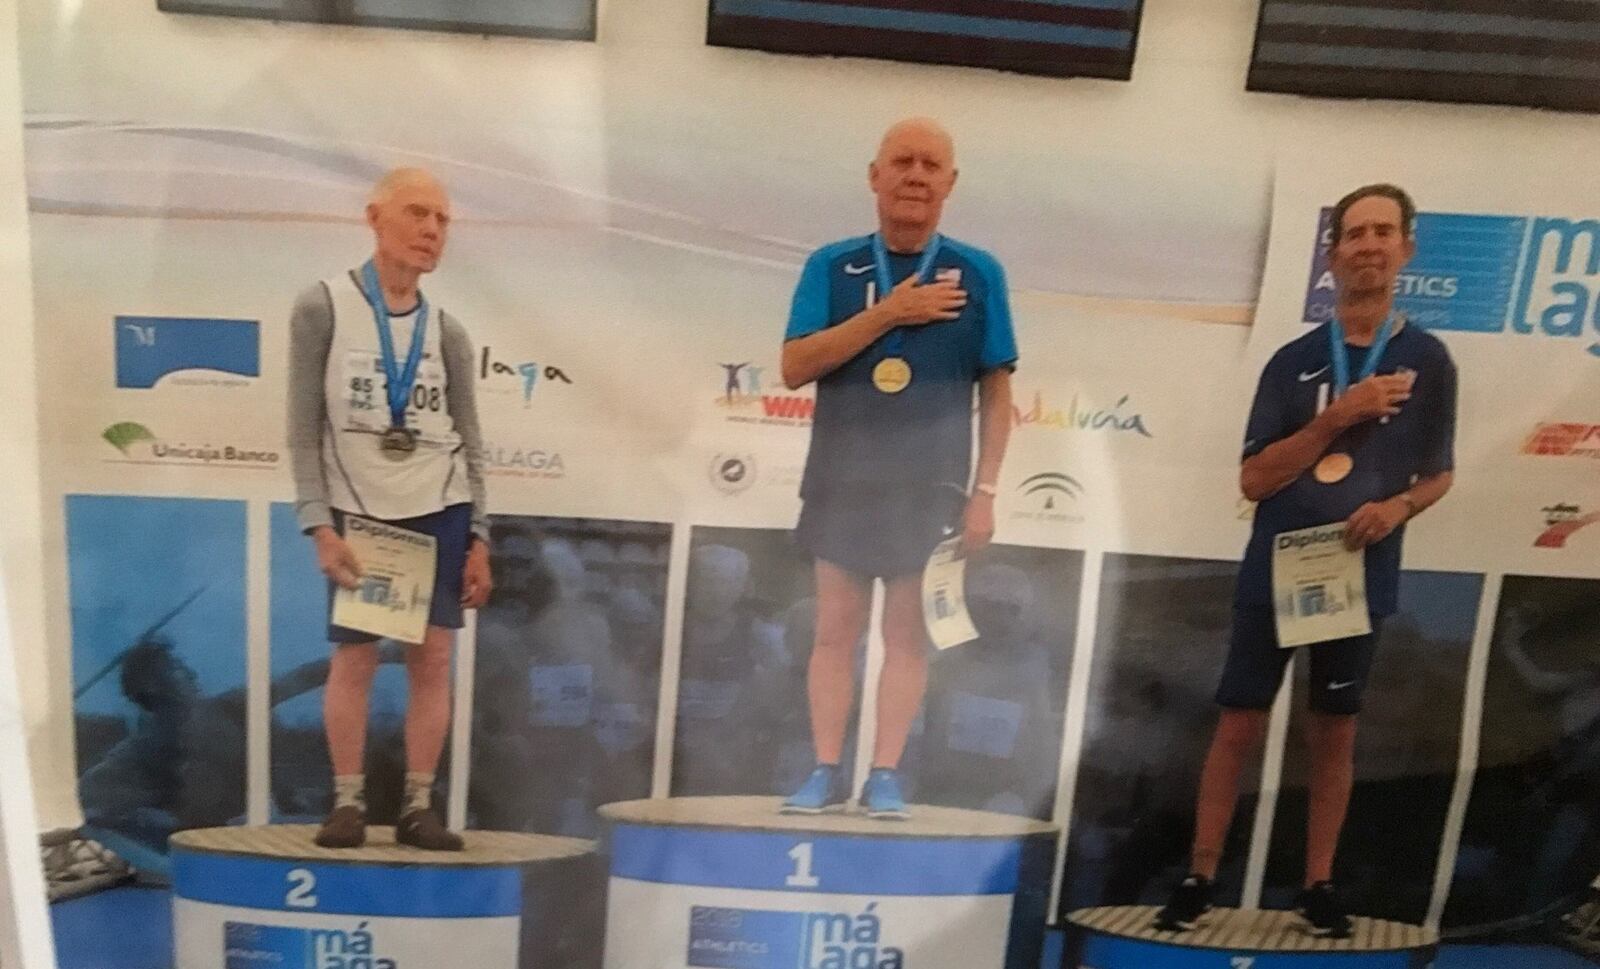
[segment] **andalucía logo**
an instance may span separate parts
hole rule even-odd
[[[1410,319],[1428,328],[1478,333],[1575,339],[1592,355],[1600,354],[1600,220],[1559,217],[1418,213],[1416,224],[1417,254],[1397,281],[1396,305]],[[1328,267],[1327,246],[1331,239],[1331,208],[1321,212],[1303,318],[1308,323],[1322,323],[1333,316],[1334,283]]]
[[[396,958],[376,953],[374,936],[364,920],[348,931],[340,929],[315,929],[228,921],[224,923],[225,969],[394,969],[399,969],[400,963]]]
[[[1600,424],[1582,423],[1540,423],[1524,442],[1521,452],[1525,455],[1567,457],[1583,457],[1600,459]]]
[[[1013,405],[1013,426],[1017,428],[1040,428],[1054,430],[1074,430],[1113,433],[1129,433],[1148,438],[1155,436],[1147,426],[1143,414],[1130,404],[1130,396],[1122,395],[1111,407],[1103,407],[1074,393],[1066,407],[1062,408],[1044,397],[1042,391],[1034,391],[1030,407],[1020,403]]]
[[[859,914],[825,911],[802,912],[691,906],[687,966],[709,969],[906,969],[904,949],[886,943],[876,902],[868,903]]]
[[[572,379],[559,367],[534,361],[507,362],[496,358],[491,347],[485,345],[480,352],[480,365],[479,380],[486,393],[502,395],[519,395],[524,407],[530,406],[536,389],[541,383],[551,385],[572,385]]]
[[[1041,472],[1028,477],[1017,487],[1016,492],[1025,499],[1026,507],[1012,512],[1012,520],[1026,520],[1039,522],[1080,523],[1085,519],[1082,515],[1065,510],[1076,503],[1083,492],[1083,486],[1074,478],[1061,472]]]
[[[229,444],[170,442],[156,435],[145,426],[136,422],[120,422],[105,429],[100,437],[121,454],[123,461],[146,464],[195,465],[235,468],[268,469],[277,466],[281,458],[276,451]]]
[[[1535,547],[1558,549],[1566,547],[1567,541],[1579,530],[1600,520],[1600,512],[1583,513],[1579,506],[1566,503],[1559,503],[1542,508],[1546,528],[1534,542]]]
[[[718,453],[713,459],[709,468],[710,480],[714,486],[725,494],[731,495],[741,493],[753,485],[756,479],[756,464],[754,456],[748,453]]]
[[[770,387],[766,385],[767,369],[748,361],[737,363],[720,363],[723,374],[720,393],[715,399],[716,405],[727,410],[729,422],[787,426],[810,426],[815,406],[815,397],[807,395],[789,394],[780,382]]]
[[[165,376],[183,371],[209,370],[215,375],[176,378],[171,383],[189,386],[242,386],[260,374],[259,323],[253,320],[175,318],[119,315],[114,318],[116,387],[131,389],[151,389]]]
[[[561,452],[533,447],[503,447],[487,443],[483,449],[485,475],[539,479],[559,479],[565,477],[565,461]]]

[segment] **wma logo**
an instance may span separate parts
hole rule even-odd
[[[751,361],[719,364],[723,372],[720,392],[713,402],[729,412],[727,418],[730,422],[793,426],[810,425],[815,407],[815,398],[811,396],[768,392],[774,389],[780,391],[784,389],[780,383],[776,388],[768,387],[764,381],[768,369]]]
[[[1556,337],[1583,338],[1587,329],[1594,335],[1587,352],[1600,357],[1600,220],[1557,217],[1498,216],[1419,212],[1416,225],[1418,253],[1396,283],[1396,306],[1415,322],[1432,329]],[[1333,317],[1334,285],[1328,266],[1327,247],[1331,240],[1331,209],[1322,210],[1303,319],[1318,324]]]
[[[258,377],[260,373],[259,323],[251,320],[116,316],[114,320],[116,387],[130,389],[151,389],[166,375],[189,370],[210,370],[246,378]],[[243,380],[220,378],[190,378],[180,382],[191,385],[230,386],[244,384]]]

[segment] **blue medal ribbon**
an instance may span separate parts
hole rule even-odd
[[[872,239],[877,285],[877,301],[885,299],[895,284],[891,277],[888,250],[880,233],[873,233]],[[935,233],[929,240],[914,273],[919,285],[925,285],[930,281],[929,276],[942,242],[941,236]],[[902,328],[896,327],[889,335],[885,348],[888,357],[900,357],[904,355]]]
[[[1345,338],[1345,332],[1341,321],[1336,317],[1331,320],[1329,331],[1331,360],[1333,380],[1332,397],[1336,399],[1344,395],[1351,385],[1349,356]],[[1356,378],[1357,384],[1375,374],[1384,352],[1395,330],[1396,314],[1391,312],[1379,329],[1370,347],[1360,372]]]
[[[422,356],[428,311],[427,301],[419,290],[414,328],[406,362],[403,368],[399,367],[389,326],[389,313],[373,261],[368,260],[361,269],[365,295],[373,311],[380,345],[380,356],[386,379],[386,388],[392,428],[405,428],[405,413],[417,376]]]

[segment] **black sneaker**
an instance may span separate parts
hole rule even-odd
[[[1346,912],[1344,905],[1331,881],[1321,881],[1304,890],[1296,897],[1294,910],[1307,922],[1310,933],[1320,938],[1343,939],[1351,936],[1352,924]]]
[[[1153,925],[1157,930],[1173,932],[1194,930],[1200,923],[1200,919],[1212,909],[1213,882],[1204,876],[1190,873],[1173,891],[1166,906],[1158,912]]]

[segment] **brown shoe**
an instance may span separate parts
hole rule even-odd
[[[441,851],[462,851],[465,845],[461,836],[448,830],[431,810],[416,810],[403,815],[398,821],[395,831],[395,842],[426,850]]]
[[[353,805],[344,805],[335,808],[326,819],[314,839],[316,845],[326,848],[339,849],[360,847],[365,843],[366,820],[364,812],[361,808]]]

